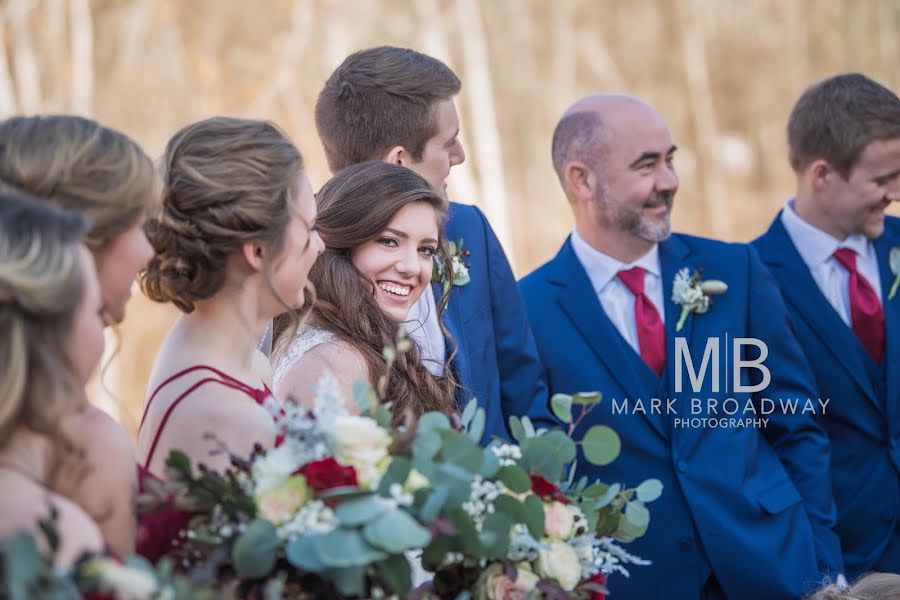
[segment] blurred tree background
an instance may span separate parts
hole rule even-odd
[[[487,213],[520,276],[552,256],[571,227],[572,219],[550,163],[550,138],[558,116],[576,97],[596,91],[622,91],[647,99],[668,121],[679,149],[675,162],[682,182],[674,217],[676,230],[745,242],[762,232],[792,190],[793,180],[786,158],[784,125],[792,104],[807,85],[838,72],[861,71],[897,91],[900,86],[900,1],[891,0],[257,0],[0,0],[0,114],[75,113],[90,116],[130,134],[153,156],[159,156],[169,136],[184,124],[216,114],[271,119],[284,128],[302,149],[315,188],[330,176],[314,129],[313,108],[321,84],[349,52],[383,43],[411,47],[447,61],[464,82],[458,103],[467,161],[450,175],[450,198],[479,205]],[[151,303],[135,291],[126,322],[111,337],[102,385],[94,386],[95,400],[134,432],[155,351],[176,310]]]

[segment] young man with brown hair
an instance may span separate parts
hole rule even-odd
[[[466,160],[459,138],[459,123],[454,100],[462,85],[456,75],[441,61],[410,49],[385,46],[356,52],[345,59],[326,82],[315,107],[316,124],[332,172],[365,160],[379,160],[400,164],[420,174],[437,192],[446,195],[446,180],[452,167]],[[551,421],[541,363],[516,282],[500,243],[481,211],[473,206],[450,202],[445,232],[450,241],[462,240],[469,281],[452,289],[443,320],[457,347],[452,363],[460,386],[459,405],[462,409],[473,396],[486,413],[485,442],[495,435],[508,438],[506,426],[509,415],[529,415],[543,422]],[[422,350],[424,365],[438,375],[454,349],[441,331],[436,308],[442,293],[440,283],[434,283],[410,311],[407,330]]]
[[[900,97],[862,74],[846,74],[829,78],[807,88],[792,110],[787,127],[790,163],[797,177],[797,189],[765,234],[752,243],[780,286],[798,338],[812,368],[819,397],[830,399],[829,411],[821,418],[832,442],[831,477],[838,513],[837,533],[840,537],[847,574],[851,579],[868,571],[900,572],[900,297],[895,297],[900,274],[900,219],[884,215],[886,207],[900,199]]]

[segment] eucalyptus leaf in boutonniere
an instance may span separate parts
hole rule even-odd
[[[729,289],[725,282],[718,280],[701,280],[701,271],[697,270],[691,275],[688,268],[683,268],[676,274],[673,285],[672,301],[682,307],[681,315],[675,327],[676,332],[682,329],[687,318],[691,313],[702,314],[707,312],[712,302],[711,296],[724,294]]]
[[[470,256],[472,254],[467,250],[462,250],[463,238],[455,242],[450,241],[445,245],[446,255],[450,257],[452,273],[452,286],[462,286],[470,283],[469,268],[471,266],[463,262],[463,258]],[[451,285],[451,278],[447,276],[444,263],[438,256],[434,261],[432,282],[442,282],[442,293],[446,295]]]
[[[889,264],[891,272],[895,276],[894,281],[889,291],[888,300],[891,300],[896,294],[900,285],[900,247],[896,246],[891,249],[889,256]]]

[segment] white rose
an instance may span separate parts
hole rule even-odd
[[[158,592],[158,585],[154,575],[136,568],[126,566],[109,559],[96,559],[88,566],[89,572],[95,573],[102,585],[103,589],[111,592],[118,598],[122,600],[143,600],[151,598]]]
[[[567,538],[572,534],[574,525],[574,516],[567,506],[559,502],[544,503],[545,526],[545,530],[548,537],[558,540],[563,540]]]
[[[555,580],[565,591],[571,591],[580,583],[582,570],[576,551],[566,543],[559,541],[553,541],[548,544],[546,549],[540,550],[536,567],[538,574]]]
[[[372,419],[367,417],[346,415],[338,417],[334,420],[331,437],[335,446],[335,457],[338,462],[347,466],[352,466],[356,469],[359,482],[362,487],[369,487],[379,475],[378,466],[388,455],[388,447],[391,442],[390,434]]]

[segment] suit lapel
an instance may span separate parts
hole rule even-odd
[[[650,399],[655,396],[655,376],[622,336],[604,311],[588,277],[573,251],[568,239],[555,259],[557,270],[550,280],[563,287],[558,297],[558,301],[563,311],[598,359],[617,382],[630,400],[642,399],[646,411],[645,416],[661,436],[667,437],[665,422],[661,415],[651,414]]]
[[[896,277],[891,271],[889,263],[889,256],[891,248],[900,246],[900,240],[886,232],[875,241],[875,247],[879,265],[882,291],[882,304],[885,316],[886,338],[885,354],[884,358],[886,411],[890,422],[894,422],[900,415],[900,291],[893,299],[888,300],[889,291]]]
[[[458,382],[462,386],[461,397],[457,399],[461,409],[469,400],[469,396],[466,392],[474,395],[471,367],[468,360],[468,352],[466,352],[466,342],[465,331],[462,325],[458,297],[455,301],[451,290],[450,300],[442,316],[445,327],[456,344],[456,353],[453,359],[453,366]],[[432,282],[432,287],[436,300],[439,304],[443,291],[441,282]],[[449,358],[454,349],[449,339],[445,342],[445,360]]]
[[[759,250],[763,259],[778,282],[783,295],[793,308],[791,314],[802,319],[812,328],[835,358],[836,363],[842,366],[864,392],[868,399],[881,411],[881,406],[863,360],[865,350],[850,327],[846,324],[821,292],[805,263],[784,228],[779,213],[766,235],[766,245]]]
[[[682,307],[671,300],[674,280],[677,272],[686,267],[692,276],[694,269],[686,260],[690,250],[681,239],[674,235],[660,245],[660,258],[664,303],[667,356],[667,370],[663,378],[663,383],[674,382],[674,373],[675,341],[676,337],[685,338],[694,356],[692,345],[692,334],[696,315],[688,316],[681,330],[676,332],[676,326],[681,315]]]
[[[704,348],[696,349],[693,345],[693,335],[697,315],[692,314],[687,317],[680,331],[675,330],[681,315],[682,306],[672,301],[673,284],[676,275],[682,268],[687,268],[692,276],[694,270],[701,265],[688,265],[689,247],[675,234],[660,244],[660,258],[665,318],[667,361],[666,359],[666,369],[659,383],[659,397],[679,398],[678,409],[683,411],[686,405],[683,401],[684,394],[676,393],[674,387],[676,373],[675,356],[675,348],[676,338],[684,338],[692,357],[703,356]],[[686,436],[698,435],[703,429],[673,428],[673,421],[678,415],[674,414],[667,417],[666,422],[673,439],[678,432],[679,445],[683,443]],[[690,391],[689,383],[685,384]],[[696,369],[700,365],[694,365]]]

